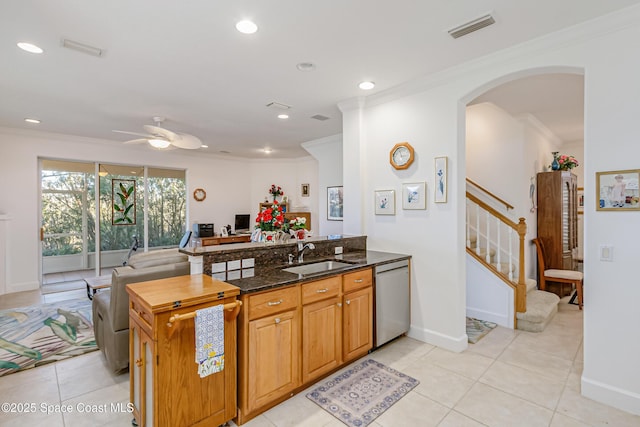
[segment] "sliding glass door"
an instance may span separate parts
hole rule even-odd
[[[42,278],[43,292],[51,292],[85,287],[82,278],[109,274],[112,268],[125,264],[135,244],[138,252],[177,246],[186,228],[186,194],[185,171],[137,166],[41,159]]]

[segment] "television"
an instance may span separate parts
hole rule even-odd
[[[250,214],[235,214],[235,222],[234,231],[236,234],[249,233],[250,231]]]

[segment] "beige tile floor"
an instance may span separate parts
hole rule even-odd
[[[458,427],[491,426],[541,426],[564,427],[595,426],[640,427],[640,417],[598,403],[580,396],[580,377],[582,370],[582,313],[565,298],[560,303],[559,312],[544,332],[536,334],[498,327],[463,353],[455,353],[405,337],[397,340],[367,356],[417,378],[421,384],[373,422],[371,427],[422,426]],[[110,404],[127,404],[129,393],[128,374],[113,376],[107,370],[100,352],[93,353],[0,378],[0,400],[4,402],[34,403],[35,413],[12,414],[0,413],[0,425],[61,426],[130,426],[131,414],[111,410]],[[305,397],[304,391],[243,425],[248,427],[343,426],[340,422]],[[73,413],[45,413],[47,408],[54,410],[60,408],[52,405],[62,405],[73,408]],[[43,297],[33,295],[16,295],[12,299],[23,302]],[[106,404],[106,412],[96,412]]]

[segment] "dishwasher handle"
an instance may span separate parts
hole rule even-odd
[[[398,261],[386,264],[380,265],[375,267],[375,271],[376,275],[382,273],[388,272],[394,270],[404,268],[408,268],[409,264],[409,260],[400,260],[402,261]]]

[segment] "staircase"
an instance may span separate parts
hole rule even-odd
[[[526,232],[526,226],[524,218],[520,218],[517,223],[500,212],[478,196],[467,191],[467,224],[466,228],[467,240],[467,253],[481,264],[505,285],[513,289],[513,299],[515,318],[513,323],[515,328],[532,332],[542,332],[558,311],[559,297],[552,293],[538,290],[536,279],[524,278],[524,240]],[[496,206],[496,201],[505,205],[507,211],[513,207],[471,181],[467,180],[469,184],[477,187],[490,198],[494,198],[491,203]]]

